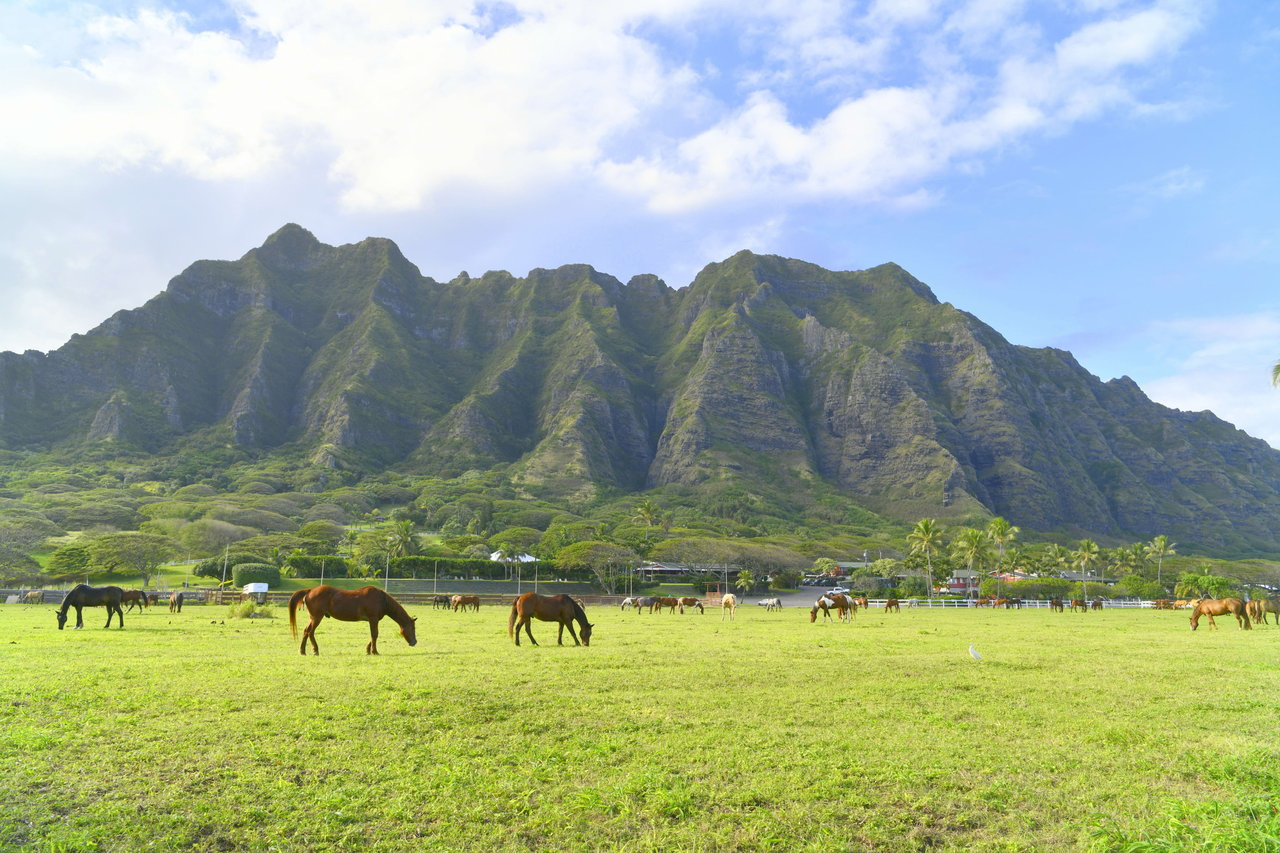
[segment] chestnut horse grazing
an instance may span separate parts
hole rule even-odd
[[[680,600],[674,597],[659,597],[653,606],[660,613],[665,607],[673,614],[681,607]]]
[[[143,592],[139,590],[125,590],[122,594],[122,604],[127,603],[126,611],[131,611],[135,606],[141,611],[147,606],[149,606],[149,601],[147,595]]]
[[[900,612],[900,603],[898,599],[894,598],[890,598],[886,600],[884,607],[885,612]]]
[[[169,599],[169,609],[171,613],[176,612],[181,612],[184,599],[184,596],[182,592],[172,592]]]
[[[480,599],[478,595],[465,595],[457,594],[452,596],[451,602],[453,611],[456,612],[460,610],[464,612],[469,608],[473,609],[477,613],[480,606]]]
[[[705,613],[703,603],[697,598],[693,597],[680,597],[681,614],[684,608],[696,608],[700,614]]]
[[[123,611],[122,606],[123,590],[117,586],[93,587],[83,584],[79,584],[69,591],[63,600],[57,613],[58,629],[62,630],[65,625],[69,608],[74,607],[77,615],[76,629],[82,628],[83,624],[81,608],[87,606],[106,606],[108,614],[106,628],[110,627],[113,614],[119,614],[119,628],[123,628]]]
[[[1193,631],[1198,628],[1198,622],[1201,615],[1208,616],[1210,628],[1216,630],[1215,616],[1219,616],[1230,613],[1236,617],[1239,628],[1248,630],[1252,627],[1242,600],[1237,598],[1227,598],[1225,599],[1202,599],[1195,608],[1190,618],[1190,626]]]
[[[539,645],[531,633],[530,623],[532,619],[559,623],[558,645],[563,645],[563,632],[567,626],[575,645],[589,646],[593,627],[587,620],[583,607],[569,595],[561,594],[548,596],[530,592],[522,594],[513,602],[509,617],[509,636],[513,637],[516,645],[520,646],[520,628],[524,629],[531,643]],[[574,632],[573,621],[578,623],[581,639],[579,644],[579,634]]]
[[[353,591],[341,590],[325,584],[314,588],[297,590],[289,600],[289,616],[291,635],[296,637],[296,609],[303,603],[308,609],[310,620],[303,633],[299,652],[305,656],[307,642],[309,638],[314,654],[319,656],[314,634],[325,615],[341,621],[369,621],[371,639],[366,647],[366,654],[378,654],[376,646],[379,622],[384,616],[389,617],[400,626],[400,632],[410,647],[416,645],[416,622],[394,598],[384,591],[374,586],[368,586]]]

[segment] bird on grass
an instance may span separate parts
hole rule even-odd
[[[969,653],[972,658],[977,661],[981,661],[982,657],[980,653],[976,650],[972,641],[969,646]]]

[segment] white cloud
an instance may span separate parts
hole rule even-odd
[[[1270,380],[1272,366],[1280,359],[1280,314],[1254,314],[1250,315],[1214,317],[1154,324],[1149,332],[1152,342],[1164,350],[1171,366],[1169,374],[1144,381],[1142,387],[1151,398],[1171,407],[1189,411],[1209,410],[1248,433],[1280,449],[1280,390],[1272,387]]]
[[[352,207],[371,210],[415,210],[456,186],[523,191],[587,174],[669,213],[787,192],[799,197],[894,201],[967,157],[981,156],[1025,135],[1141,100],[1124,71],[1154,63],[1178,48],[1199,23],[1192,4],[1159,2],[1130,11],[1104,9],[1053,43],[1027,24],[1025,7],[1011,1],[879,3],[862,19],[832,0],[743,8],[716,0],[668,0],[664,3],[515,0],[504,20],[466,0],[427,4],[238,0],[239,30],[199,30],[186,14],[149,10],[62,21],[74,33],[49,34],[47,18],[25,32],[42,42],[32,46],[12,34],[0,52],[0,110],[13,119],[0,142],[0,158],[14,171],[40,166],[174,169],[209,181],[257,178],[302,153],[326,152],[330,176]],[[668,26],[727,21],[773,36],[764,47],[746,45],[744,56],[720,58],[729,72],[762,85],[736,103],[709,94],[700,75],[667,57],[661,38],[642,35],[644,22]],[[796,117],[813,91],[825,91],[832,105],[809,121]],[[1017,45],[992,76],[989,51],[1008,49]]]

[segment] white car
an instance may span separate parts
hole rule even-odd
[[[839,586],[834,586],[826,591],[830,594],[850,594],[850,590],[846,588]]]

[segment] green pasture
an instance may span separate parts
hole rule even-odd
[[[556,646],[554,625],[534,624],[541,647],[511,645],[501,609],[462,614],[417,607],[419,643],[410,649],[384,620],[378,658],[365,656],[366,626],[326,620],[317,633],[321,657],[300,656],[281,608],[269,619],[234,619],[225,606],[129,614],[124,630],[104,630],[102,609],[86,609],[86,629],[57,631],[52,606],[2,605],[0,620],[0,849],[66,850],[1027,850],[1280,850],[1280,627],[1188,631],[1186,612],[1115,610],[1086,614],[976,610],[864,612],[851,624],[809,624],[806,611],[742,607],[737,618],[588,610],[596,626],[592,647]],[[971,641],[985,659],[970,659]]]

